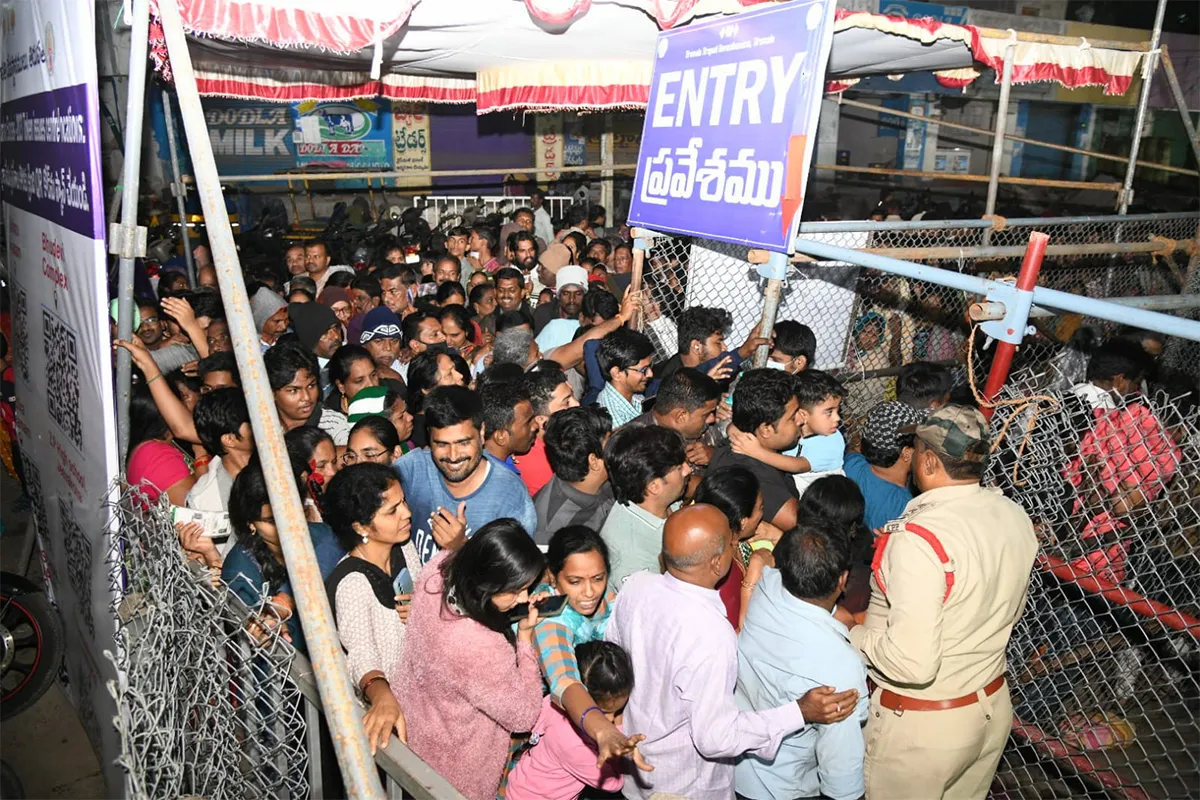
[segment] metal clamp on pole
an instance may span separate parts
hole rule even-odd
[[[148,233],[146,226],[134,225],[128,225],[114,222],[109,225],[108,236],[108,254],[117,256],[122,259],[132,259],[146,257]]]
[[[631,229],[631,236],[634,240],[632,258],[631,282],[629,287],[629,291],[640,291],[642,287],[644,270],[645,256],[653,245],[656,233],[648,229],[635,227]],[[634,315],[631,327],[638,331],[642,331],[642,315],[640,309]]]
[[[1030,236],[1025,256],[1015,283],[995,282],[990,286],[986,296],[988,303],[1002,304],[1005,311],[1002,319],[982,322],[980,326],[984,333],[999,342],[993,360],[983,394],[984,399],[990,402],[995,398],[1007,379],[1016,349],[1026,334],[1034,331],[1028,325],[1029,312],[1033,304],[1035,289],[1049,238],[1047,234],[1034,231]],[[995,410],[987,406],[982,413],[990,419]]]

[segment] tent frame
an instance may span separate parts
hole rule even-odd
[[[220,188],[222,180],[239,182],[401,177],[400,173],[291,174],[268,176],[218,176],[201,105],[188,45],[176,0],[160,0],[158,5],[201,203],[204,208],[215,266],[272,503],[299,612],[304,617],[315,679],[349,795],[382,800],[383,796],[361,721],[361,714],[339,644],[298,495],[265,371],[230,225]],[[983,295],[1004,308],[1004,319],[985,322],[985,332],[1014,346],[1024,337],[1032,302],[1200,341],[1200,323],[1139,308],[1021,284],[1017,286],[798,238],[793,244],[794,252],[851,263]],[[119,257],[118,332],[123,339],[132,336],[134,259],[144,253],[145,229],[137,226],[142,116],[145,105],[149,0],[135,0],[125,133],[124,198],[121,223],[110,228],[110,247]],[[763,252],[759,271],[768,281],[761,329],[772,329],[790,255]],[[1151,45],[1096,41],[1093,46],[1149,51],[1136,124],[1138,133],[1144,127],[1150,84],[1156,64],[1165,0],[1160,1]],[[117,363],[118,429],[123,460],[128,448],[131,365],[128,353],[121,349]],[[434,171],[402,175],[409,178],[510,173],[509,169]],[[1135,135],[1121,198],[1121,215],[1128,209],[1138,142]],[[1079,45],[1079,39],[1018,33],[1016,40]],[[1000,178],[997,157],[988,180],[992,208],[999,182],[1027,181]],[[1187,115],[1169,59],[1163,59],[1182,115]],[[1002,80],[1002,124],[1013,61],[1009,56]],[[612,165],[611,146],[601,168],[606,176],[637,165]],[[992,153],[999,152],[1008,133],[997,123]],[[649,241],[640,237],[634,264],[641,261]],[[553,173],[588,172],[595,168],[557,168]],[[1010,34],[984,29],[980,33],[993,38]],[[454,797],[458,793],[450,789],[436,792],[438,797]],[[888,174],[927,176],[896,169]],[[759,349],[756,364],[765,359],[765,350]],[[1072,183],[1080,188],[1096,185]]]

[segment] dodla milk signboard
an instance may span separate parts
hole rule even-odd
[[[787,251],[799,219],[815,135],[833,29],[835,0],[797,0],[660,34],[629,219],[630,223],[655,230],[703,237],[778,251]]]

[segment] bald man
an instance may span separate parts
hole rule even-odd
[[[734,544],[726,516],[712,505],[697,504],[671,514],[664,527],[662,557],[667,574],[635,573],[625,582],[615,602],[605,638],[623,647],[630,654],[637,679],[625,710],[625,729],[644,732],[646,738],[638,748],[653,769],[625,780],[624,797],[645,800],[655,793],[675,794],[695,800],[729,800],[734,794],[734,758],[746,752],[771,760],[784,737],[811,723],[832,723],[846,718],[855,709],[857,691],[837,693],[830,687],[814,688],[797,701],[759,712],[739,711],[734,699],[737,670],[736,634],[726,620],[724,606],[714,587],[730,570]]]

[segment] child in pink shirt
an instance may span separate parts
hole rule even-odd
[[[530,739],[531,748],[518,761],[509,776],[506,795],[507,800],[573,800],[587,786],[610,792],[619,791],[623,786],[622,763],[610,761],[598,766],[597,750],[576,725],[579,721],[570,719],[546,696]],[[583,714],[601,713],[619,727],[621,715],[633,686],[632,664],[626,652],[620,646],[604,641],[594,641],[579,645],[575,651],[583,684],[597,704]]]

